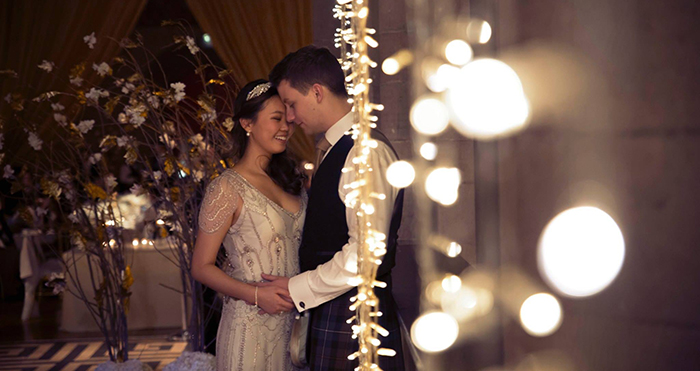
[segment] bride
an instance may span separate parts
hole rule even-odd
[[[235,125],[232,131],[235,151],[236,166],[225,171],[208,185],[199,216],[199,231],[196,241],[191,269],[194,278],[225,296],[217,338],[217,370],[293,370],[288,348],[294,306],[286,290],[272,286],[256,287],[262,273],[291,277],[299,273],[298,251],[306,209],[305,177],[296,164],[286,153],[286,145],[293,132],[294,126],[286,122],[284,107],[274,87],[264,80],[256,80],[243,87],[235,101]],[[214,262],[222,242],[226,252],[226,266],[220,269]]]

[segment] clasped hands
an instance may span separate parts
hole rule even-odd
[[[279,314],[283,312],[288,312],[295,308],[288,289],[289,278],[286,277],[262,274],[262,278],[268,282],[258,282],[250,283],[250,285],[257,287],[257,304],[260,309],[259,314]],[[256,303],[249,303],[254,305]]]

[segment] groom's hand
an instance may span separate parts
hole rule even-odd
[[[287,277],[264,274],[263,272],[262,277],[263,279],[270,282],[259,283],[261,287],[268,286],[275,286],[283,289],[287,292],[287,296],[291,302],[291,298],[288,289],[289,278]]]
[[[287,277],[264,274],[263,272],[262,278],[269,282],[259,282],[255,284],[255,286],[262,287],[275,287],[284,291],[278,293],[279,297],[285,300],[291,304],[293,309],[294,304],[292,299],[288,290],[288,284],[289,278]],[[264,313],[262,310],[260,314]]]

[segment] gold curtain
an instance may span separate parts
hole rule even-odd
[[[0,70],[10,69],[17,72],[19,78],[9,78],[5,75],[0,81],[0,92],[3,98],[9,93],[21,93],[25,99],[31,99],[46,91],[64,91],[69,90],[68,74],[72,67],[81,62],[86,61],[84,77],[86,87],[98,82],[98,77],[92,67],[93,63],[109,62],[118,54],[120,49],[117,42],[130,34],[138,20],[147,0],[111,0],[107,1],[77,0],[48,1],[44,0],[6,0],[0,7]],[[50,73],[46,73],[37,67],[44,59],[55,63],[57,69]],[[31,121],[50,122],[48,111],[32,113]],[[94,49],[90,49],[82,38],[94,32],[97,39]],[[3,105],[2,116],[6,118],[9,110],[8,105]],[[27,148],[26,140],[22,139],[23,145],[16,148]],[[6,142],[9,153],[11,143]]]
[[[233,72],[232,76],[240,86],[244,86],[247,82],[261,78],[267,79],[269,71],[287,54],[312,42],[312,7],[311,0],[187,0],[188,5],[202,29],[210,35],[216,52]],[[305,135],[301,130],[296,130],[290,141],[290,150],[304,160],[312,161],[314,157],[314,149],[313,140]]]

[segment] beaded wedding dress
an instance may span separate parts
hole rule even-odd
[[[262,273],[290,277],[299,273],[298,254],[307,201],[306,193],[302,193],[300,209],[295,213],[290,212],[268,198],[254,187],[242,176],[232,169],[227,169],[209,185],[200,211],[199,226],[205,233],[212,233],[223,227],[226,220],[237,208],[242,208],[239,218],[229,229],[223,241],[227,257],[227,266],[222,268],[229,276],[244,282],[260,282]],[[294,312],[273,315],[257,313],[260,309],[243,301],[227,297],[224,301],[218,333],[216,350],[217,370],[293,370],[288,347]]]

